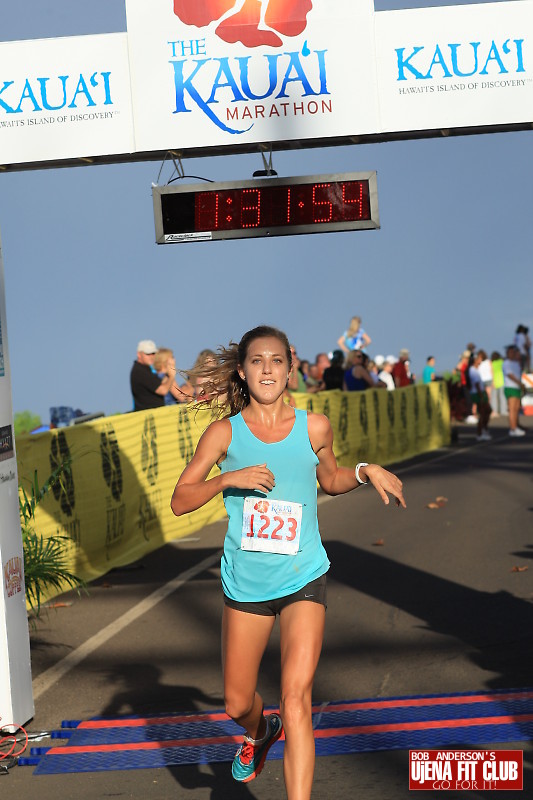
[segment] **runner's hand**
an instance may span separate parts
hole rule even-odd
[[[248,467],[228,473],[228,478],[231,482],[231,486],[235,488],[268,492],[274,488],[275,484],[275,479],[273,473],[267,468],[266,464],[252,466]]]
[[[389,504],[389,500],[388,493],[394,496],[396,500],[396,505],[406,508],[406,503],[402,493],[403,484],[397,476],[376,464],[372,464],[365,467],[361,468],[360,473],[364,471],[368,480],[371,482],[380,495],[385,505]]]

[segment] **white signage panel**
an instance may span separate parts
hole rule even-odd
[[[375,70],[372,0],[338,0],[333,4],[328,0],[150,0],[126,0],[136,141],[138,152],[204,147],[237,146],[257,142],[290,141],[371,133],[377,130],[377,92]]]
[[[10,368],[7,341],[3,262],[0,243],[0,510],[0,728],[8,728],[13,725],[22,725],[33,717],[34,710],[32,690],[28,623],[25,598],[23,555],[19,513],[17,468],[14,443]]]
[[[0,164],[25,163],[134,152],[134,144],[127,42],[127,33],[0,43]]]
[[[381,117],[380,132],[426,130],[515,124],[532,120],[533,98],[533,2],[506,2],[477,5],[432,8],[376,13],[375,18],[379,96]]]

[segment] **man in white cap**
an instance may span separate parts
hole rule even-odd
[[[141,340],[137,347],[137,359],[133,364],[130,375],[131,390],[133,395],[134,411],[156,408],[164,406],[165,402],[164,398],[174,387],[176,369],[174,358],[169,358],[166,365],[166,376],[161,379],[152,368],[157,349],[156,343],[151,340]]]

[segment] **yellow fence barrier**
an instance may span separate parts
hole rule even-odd
[[[44,536],[61,535],[69,539],[68,567],[86,581],[93,580],[113,568],[131,563],[173,539],[182,538],[225,515],[221,495],[202,508],[181,518],[173,517],[169,504],[175,483],[192,456],[199,437],[211,419],[209,413],[182,406],[167,406],[160,409],[115,416],[17,439],[18,476],[22,484],[32,481],[36,470],[41,485],[61,462],[70,457],[72,461],[71,474],[44,499],[36,510],[35,529]],[[294,394],[297,407],[328,415],[334,431],[334,449],[340,464],[351,466],[360,461],[389,464],[448,444],[450,439],[450,415],[446,384],[439,382],[426,386],[414,386],[392,392],[381,390],[350,392],[331,391],[313,395]]]

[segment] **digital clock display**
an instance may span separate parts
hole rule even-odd
[[[153,193],[156,228],[157,243],[174,243],[233,238],[242,238],[379,228],[377,201],[376,174],[372,172],[292,178],[266,178],[250,181],[209,184],[154,187]]]

